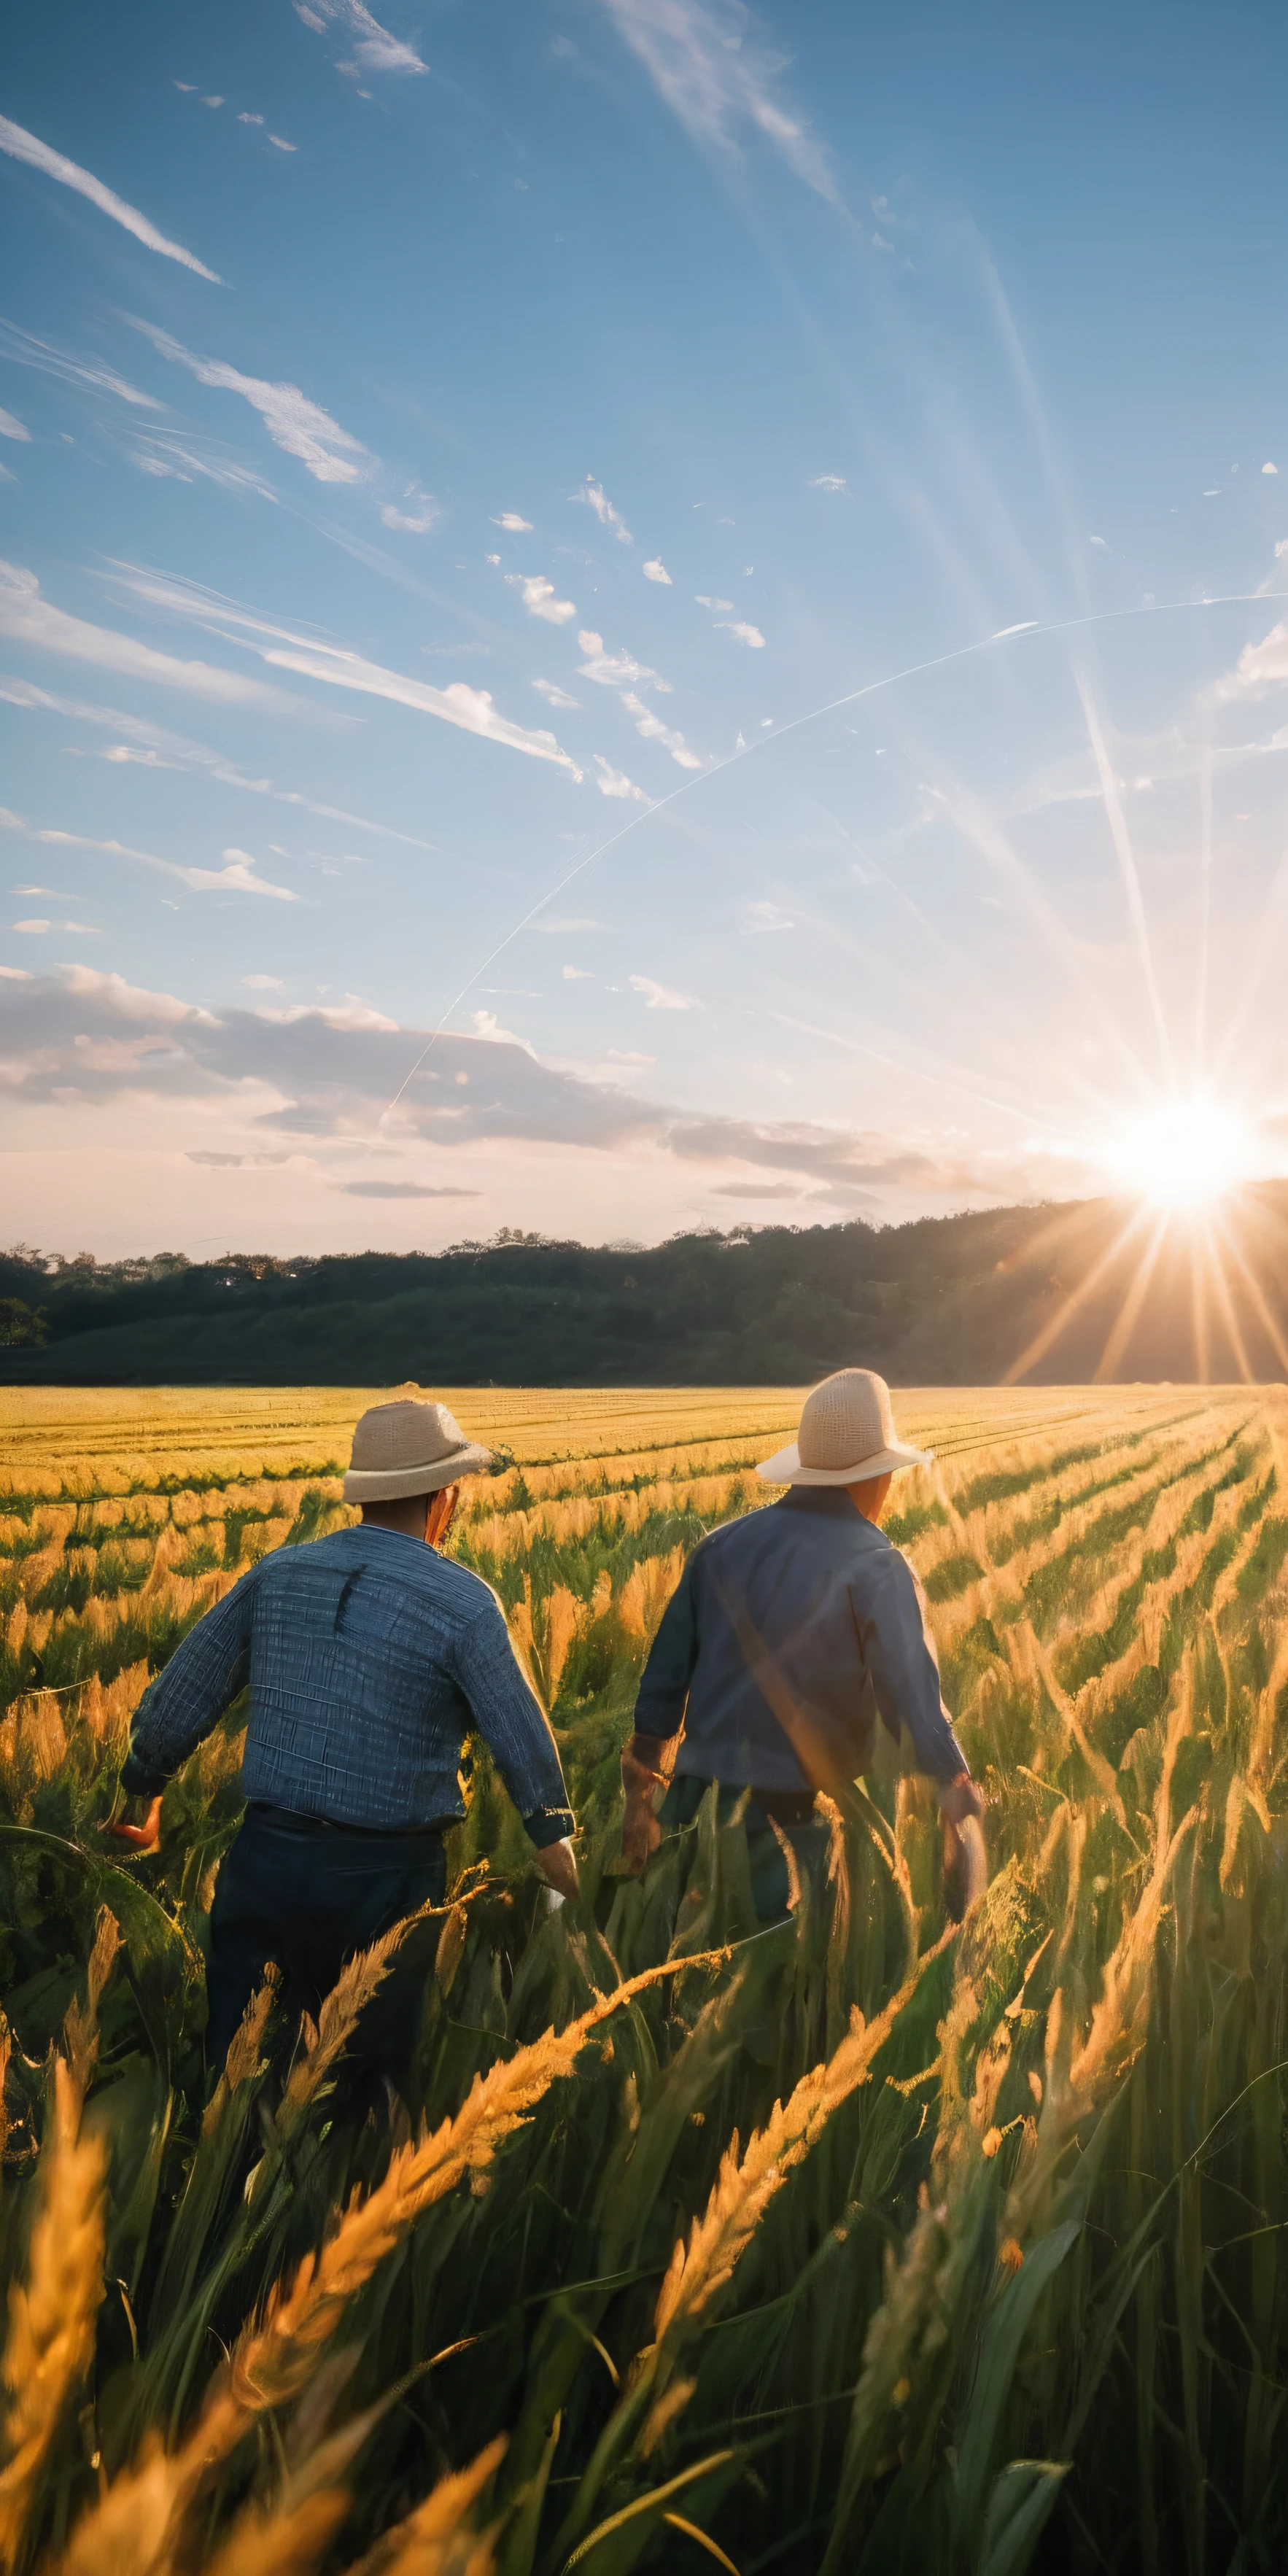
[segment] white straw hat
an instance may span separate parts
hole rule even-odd
[[[934,1455],[898,1441],[889,1390],[883,1378],[869,1370],[850,1368],[833,1373],[810,1393],[803,1408],[797,1440],[757,1466],[757,1476],[770,1483],[806,1486],[842,1486],[909,1467],[931,1464]]]
[[[440,1403],[401,1399],[367,1409],[355,1427],[351,1464],[343,1479],[343,1500],[354,1503],[401,1499],[437,1491],[489,1465],[492,1452],[468,1440],[448,1408]]]

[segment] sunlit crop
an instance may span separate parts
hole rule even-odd
[[[287,2034],[266,1989],[205,2100],[200,1947],[218,1866],[238,1821],[236,1710],[167,1793],[159,1857],[119,1860],[102,1841],[134,1705],[186,1629],[266,1548],[310,1540],[342,1519],[338,1477],[361,1392],[11,1393],[0,1514],[0,1983],[5,2013],[3,2254],[10,2317],[0,2390],[0,2567],[66,2570],[363,2570],[514,2576],[726,2565],[798,2575],[1277,2565],[1288,2523],[1281,2421],[1287,2368],[1288,1542],[1279,1393],[1158,1388],[906,1394],[899,1422],[939,1463],[895,1485],[890,1526],[928,1591],[949,1701],[989,1797],[990,1895],[964,1929],[945,1915],[934,1801],[894,1763],[829,1803],[830,1863],[789,1924],[757,1928],[741,1827],[704,1814],[634,1882],[617,1876],[618,1756],[649,1638],[703,1528],[767,1499],[752,1470],[795,1424],[798,1391],[449,1395],[465,1424],[498,1448],[497,1472],[470,1485],[451,1544],[494,1584],[557,1730],[582,1828],[583,1906],[551,1912],[488,1758],[476,1749],[468,1820],[456,1833],[409,2114],[371,2116],[346,2093],[346,2046],[387,1960],[355,1961],[314,2029]]]

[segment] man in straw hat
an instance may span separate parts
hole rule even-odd
[[[482,1579],[441,1554],[463,1479],[490,1464],[490,1451],[468,1440],[445,1405],[402,1398],[367,1410],[357,1424],[343,1498],[361,1506],[361,1524],[263,1558],[191,1632],[138,1706],[122,1788],[153,1801],[146,1826],[123,1828],[138,1847],[156,1847],[161,1788],[248,1684],[250,1703],[242,1775],[248,1811],[220,1872],[210,1924],[207,2060],[217,2071],[270,1959],[282,1970],[286,2003],[315,2015],[348,1959],[410,1913],[444,1900],[444,1831],[465,1814],[458,1773],[463,1736],[474,1726],[487,1742],[551,1886],[575,1894],[574,1822],[551,1728],[514,1655],[500,1603]],[[408,1970],[387,1980],[361,2024],[363,2053],[397,2080],[404,2072],[419,2021]]]
[[[878,1717],[894,1740],[907,1735],[915,1765],[935,1782],[945,1823],[946,1860],[962,1869],[967,1904],[983,1893],[987,1869],[979,1818],[984,1808],[942,1700],[938,1668],[918,1579],[879,1525],[894,1474],[932,1459],[897,1439],[888,1386],[876,1373],[851,1367],[826,1378],[805,1400],[797,1441],[758,1466],[760,1478],[788,1489],[775,1504],[720,1527],[699,1544],[664,1615],[639,1688],[634,1734],[621,1759],[627,1800],[622,1854],[638,1872],[663,1834],[691,1822],[709,1785],[717,1783],[722,1821],[750,1791],[745,1813],[754,1892],[762,1918],[784,1911],[789,1874],[775,1827],[808,1858],[815,1795],[870,1768]],[[666,1787],[659,1821],[653,1800]]]

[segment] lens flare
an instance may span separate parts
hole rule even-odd
[[[1237,1111],[1204,1093],[1168,1100],[1124,1127],[1109,1147],[1106,1160],[1120,1183],[1147,1204],[1169,1212],[1208,1208],[1254,1173],[1253,1139],[1247,1124]]]

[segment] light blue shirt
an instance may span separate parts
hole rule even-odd
[[[249,1685],[250,1711],[241,1778],[247,1799],[344,1824],[394,1831],[465,1815],[458,1774],[463,1739],[473,1727],[484,1738],[533,1842],[539,1847],[572,1833],[574,1824],[552,1729],[516,1658],[499,1601],[482,1579],[416,1538],[366,1523],[265,1557],[192,1629],[138,1706],[122,1783],[129,1792],[155,1793],[211,1730],[237,1694]]]

